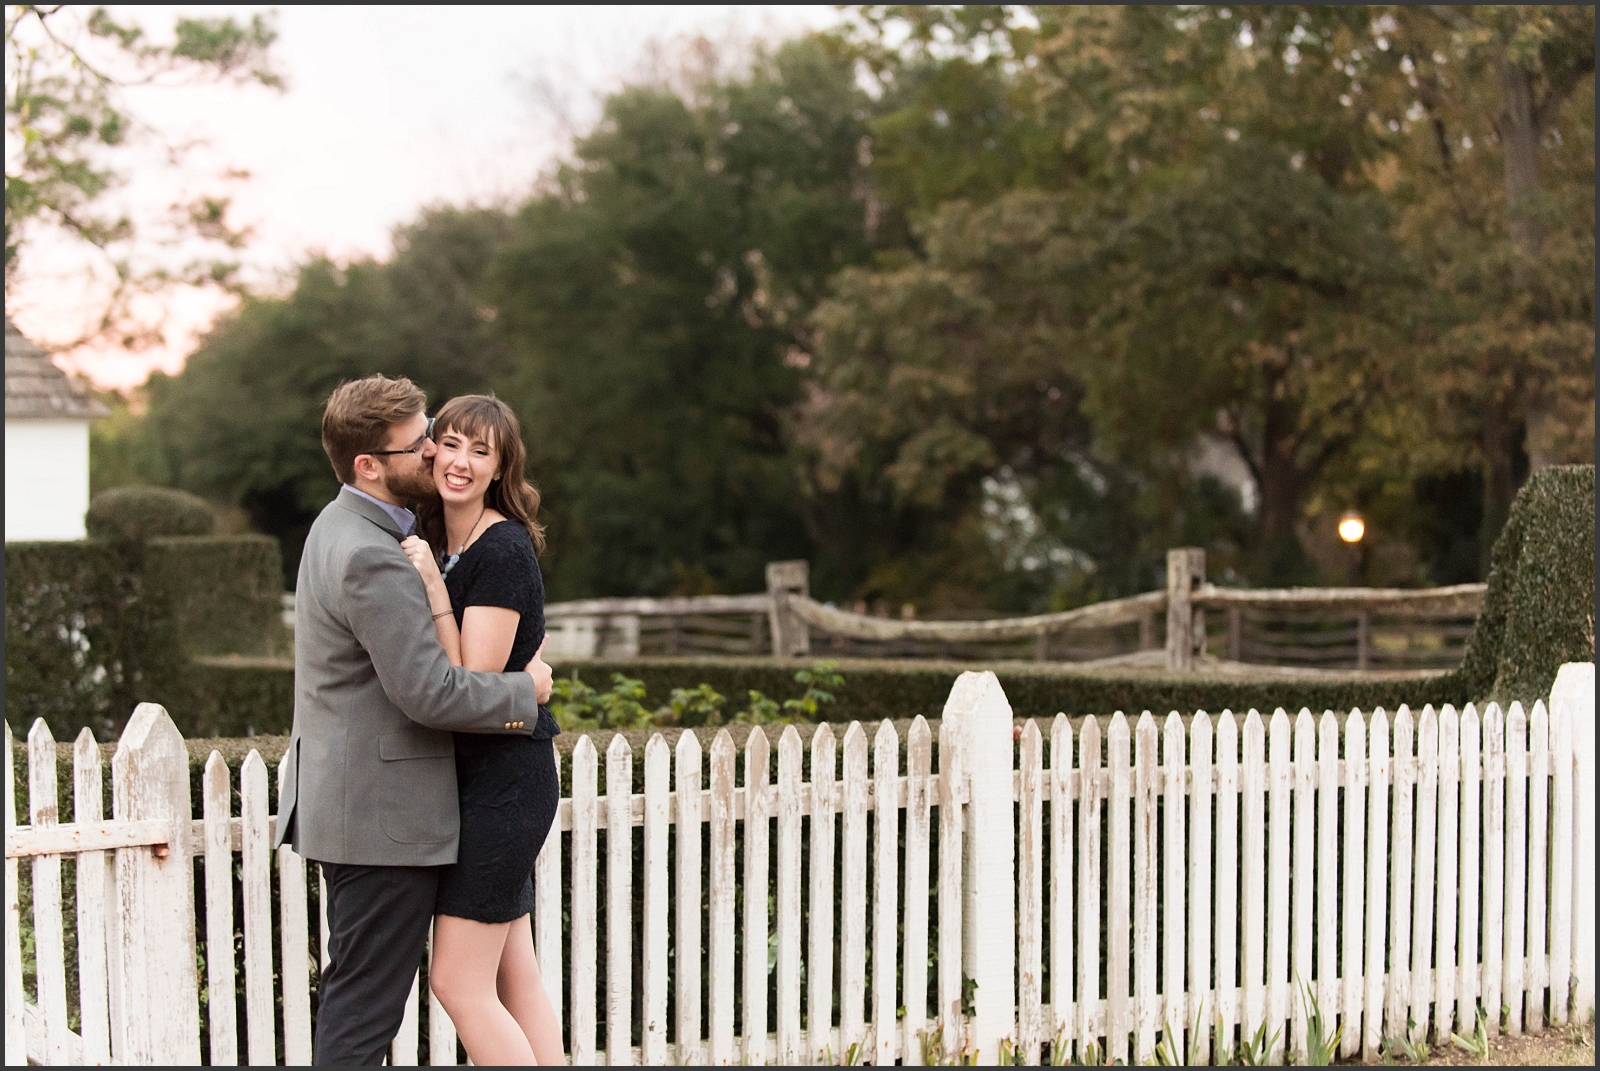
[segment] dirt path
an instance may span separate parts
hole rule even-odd
[[[1585,1025],[1572,1024],[1548,1029],[1541,1035],[1491,1038],[1486,1059],[1455,1046],[1434,1050],[1423,1063],[1428,1066],[1594,1066],[1596,1028],[1592,1021]],[[1395,1059],[1378,1061],[1384,1064],[1404,1064],[1410,1062],[1397,1054]]]

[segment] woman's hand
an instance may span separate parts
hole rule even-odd
[[[444,586],[444,582],[429,544],[418,536],[413,535],[408,537],[401,542],[400,546],[419,573],[429,596],[430,606],[435,613],[450,609],[449,599]]]

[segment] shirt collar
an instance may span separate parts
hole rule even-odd
[[[409,509],[383,501],[349,484],[343,484],[344,488],[361,497],[377,505],[396,522],[402,535],[408,537],[416,533],[416,518],[414,513]]]

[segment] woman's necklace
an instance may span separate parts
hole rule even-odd
[[[478,517],[457,550],[448,557],[441,570],[441,577],[446,576],[458,561],[471,539],[486,512],[487,506],[486,500]]]

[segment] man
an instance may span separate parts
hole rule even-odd
[[[523,673],[483,673],[452,667],[439,644],[420,577],[398,544],[416,528],[407,503],[434,492],[430,424],[425,415],[425,395],[407,380],[374,376],[340,385],[325,404],[322,443],[343,488],[313,524],[304,548],[297,578],[295,710],[276,841],[321,864],[326,881],[329,965],[321,975],[314,1058],[318,1065],[380,1065],[397,1031],[426,941],[440,868],[457,860],[459,816],[452,732],[531,733],[551,689],[552,671],[536,656]]]

